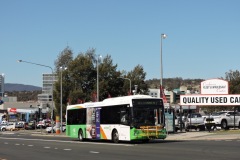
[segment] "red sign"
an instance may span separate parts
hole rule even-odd
[[[16,113],[17,111],[17,109],[15,108],[10,108],[9,112],[13,112]]]

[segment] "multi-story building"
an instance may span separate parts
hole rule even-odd
[[[164,89],[164,93],[167,100],[167,102],[173,104],[171,103],[175,103],[176,99],[175,100],[176,94],[172,91],[168,91]],[[149,89],[149,94],[150,96],[160,98],[160,89]]]
[[[50,118],[49,112],[50,113],[53,111],[49,109],[52,108],[52,98],[52,92],[54,85],[54,84],[57,80],[57,75],[55,74],[43,74],[43,81],[42,94],[38,94],[38,100],[37,102],[33,101],[23,102],[19,102],[17,101],[17,97],[6,97],[8,96],[3,97],[4,103],[5,104],[0,105],[0,113],[3,114],[7,115],[7,120],[11,121],[18,120],[23,120],[27,122],[31,120],[37,120],[39,117],[39,113],[41,108],[41,113],[43,113],[43,117],[41,118]],[[4,76],[0,74],[0,94],[1,92],[4,96]],[[49,108],[45,106],[49,105]]]
[[[180,101],[180,95],[187,94],[199,94],[200,86],[195,86],[191,88],[193,89],[192,91],[188,90],[188,87],[186,86],[180,86],[180,88],[176,89],[172,90],[174,91],[169,91],[164,89],[164,93],[168,104],[165,105],[171,104],[169,105],[176,110],[176,111],[180,109],[179,103]],[[160,90],[159,88],[157,89],[149,89],[149,94],[150,96],[160,98]],[[182,106],[182,108],[184,111],[185,112],[189,112],[189,110],[197,110],[197,106]]]
[[[43,81],[42,94],[39,94],[38,97],[38,101],[44,105],[49,104],[47,105],[51,105],[52,99],[52,94],[54,93],[52,93],[54,85],[54,84],[57,80],[58,79],[57,74],[45,74],[47,73],[43,74],[43,79],[42,79]]]

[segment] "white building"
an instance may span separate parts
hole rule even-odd
[[[172,91],[168,91],[164,89],[164,93],[166,97],[167,101],[167,102],[171,104],[176,102],[176,98],[174,97],[176,97],[176,93],[175,93]],[[149,94],[150,96],[160,98],[160,89],[149,89]]]

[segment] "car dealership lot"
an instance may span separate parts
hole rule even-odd
[[[173,134],[169,134],[166,140],[222,140],[235,139],[240,140],[240,130],[238,129],[234,129],[230,130],[218,130],[210,132],[208,131],[197,131],[193,130],[188,132],[180,132]]]

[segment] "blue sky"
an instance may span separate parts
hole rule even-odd
[[[167,39],[163,39],[163,78],[170,78],[181,77],[184,79],[193,78],[209,79],[214,78],[225,77],[225,73],[231,70],[238,70],[240,66],[239,60],[240,56],[240,46],[239,42],[240,32],[240,0],[43,0],[39,1],[27,0],[0,0],[0,54],[1,58],[0,67],[0,74],[5,74],[5,83],[16,83],[29,85],[42,86],[42,73],[52,73],[49,68],[42,67],[24,63],[16,63],[20,59],[50,66],[54,69],[54,62],[62,50],[68,46],[73,50],[75,57],[79,52],[84,52],[90,48],[96,48],[96,54],[100,54],[104,56],[108,54],[112,57],[113,63],[118,65],[118,70],[123,70],[130,71],[139,64],[143,66],[147,74],[146,79],[160,78],[160,37],[162,32],[168,35]]]

